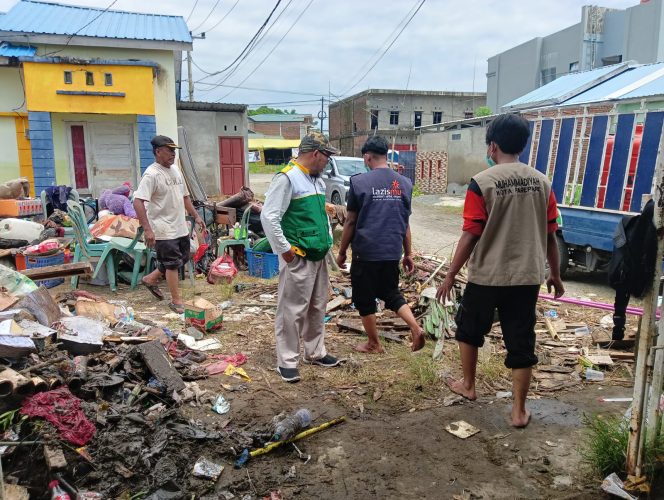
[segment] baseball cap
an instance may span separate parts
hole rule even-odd
[[[162,135],[158,135],[151,138],[151,143],[154,148],[162,147],[164,146],[175,149],[181,149],[172,139],[166,136]]]
[[[301,139],[299,147],[299,152],[304,153],[316,151],[320,151],[328,154],[329,155],[337,155],[341,152],[333,147],[330,143],[328,138],[320,132],[316,131],[315,132],[311,132]]]
[[[361,150],[361,153],[364,154],[369,152],[374,153],[378,155],[386,155],[389,149],[389,145],[387,141],[384,137],[380,136],[372,136],[366,141]]]

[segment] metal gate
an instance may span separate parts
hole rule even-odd
[[[416,179],[416,159],[417,151],[401,151],[399,154],[399,163],[403,168],[402,174],[409,179],[410,179],[414,186]]]

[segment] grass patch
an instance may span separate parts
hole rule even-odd
[[[454,206],[444,205],[440,207],[444,213],[451,215],[462,215],[463,213],[463,206]]]
[[[262,166],[254,164],[249,164],[249,173],[260,174],[275,174],[284,168],[288,164],[270,165],[266,165]]]
[[[416,183],[413,185],[412,198],[420,196],[425,193],[423,193],[418,183]]]
[[[626,470],[626,456],[629,434],[629,423],[621,416],[613,416],[595,415],[591,417],[585,416],[584,423],[587,427],[586,435],[580,449],[580,453],[584,463],[600,478],[614,472],[624,477]],[[653,482],[661,469],[662,458],[664,457],[664,435],[660,435],[653,446],[646,446],[643,471],[649,481]]]
[[[477,380],[480,381],[486,382],[492,386],[498,386],[506,381],[511,385],[511,370],[505,367],[503,357],[489,351],[483,353],[483,349],[486,349],[486,345],[479,352],[477,368]]]

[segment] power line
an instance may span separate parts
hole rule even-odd
[[[196,83],[210,77],[224,72],[231,68],[245,53],[255,41],[263,30],[270,20],[272,16],[280,4],[282,0],[277,0],[276,4],[266,19],[252,38],[242,51],[231,64],[221,70],[210,74],[204,77]]]
[[[382,53],[376,60],[355,83],[344,92],[343,91],[342,95],[346,95],[360,83],[373,69],[383,58],[398,39],[405,29],[410,23],[415,16],[423,6],[426,0],[421,0],[415,11],[406,22],[396,36],[385,49]]]
[[[218,83],[225,83],[237,72],[244,61],[248,59],[251,55],[263,42],[268,34],[277,23],[282,16],[290,6],[294,0],[288,0],[288,2],[269,26],[261,34],[255,41],[249,49],[244,55],[226,75],[222,77]],[[213,87],[206,91],[210,91],[214,89]]]
[[[185,21],[186,24],[190,19],[192,15],[195,10],[199,0],[196,0],[190,12]]]
[[[206,34],[209,33],[216,28],[223,22],[239,3],[239,0],[236,0],[235,2],[229,11],[215,24],[210,28],[206,30]]]
[[[53,55],[61,52],[67,47],[75,35],[76,35],[80,32],[86,28],[108,11],[118,0],[113,0],[110,4],[91,20],[73,33],[68,38],[63,48],[43,55],[42,57]]]
[[[310,99],[312,100],[289,101],[277,102],[273,102],[253,103],[245,104],[248,106],[262,106],[285,105],[304,104],[315,103],[319,103],[321,99]]]
[[[261,91],[264,92],[279,93],[295,95],[308,96],[316,96],[319,100],[324,93],[318,92],[320,93],[302,92],[290,91],[271,89],[258,88],[252,87],[248,87],[233,85],[221,84],[217,84],[202,82],[195,82],[199,85],[210,85],[227,88],[231,88],[245,90]]]
[[[284,34],[278,41],[274,46],[268,53],[238,85],[243,85],[260,67],[275,50],[290,32],[294,27],[300,19],[309,8],[314,0],[309,0],[309,2]],[[218,102],[224,99],[236,90],[232,89],[226,94],[217,101]]]
[[[221,0],[217,0],[208,14],[199,25],[189,31],[193,32],[199,29],[210,17],[216,8],[219,4]]]

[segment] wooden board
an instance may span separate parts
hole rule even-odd
[[[80,262],[76,263],[72,263],[22,270],[21,273],[33,280],[41,280],[48,279],[81,275],[91,275],[93,271],[91,264],[88,262]]]

